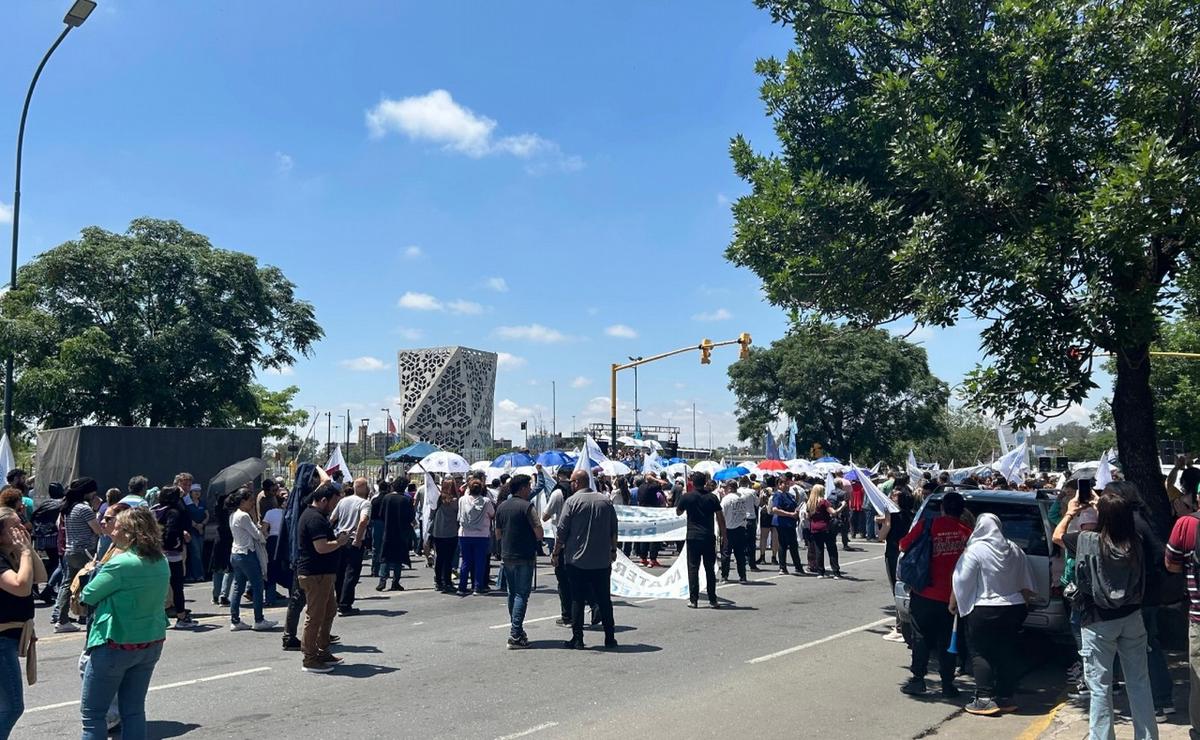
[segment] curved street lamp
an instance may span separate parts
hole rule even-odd
[[[30,102],[37,82],[47,62],[71,30],[82,25],[96,7],[95,0],[76,0],[63,19],[65,27],[46,53],[37,67],[27,91],[21,115],[17,138],[15,182],[12,212],[12,238],[10,280],[10,290],[15,290],[17,286],[17,273],[20,206],[20,193],[23,141]],[[5,362],[4,413],[4,434],[11,438],[13,419],[12,409],[14,362],[11,352]]]

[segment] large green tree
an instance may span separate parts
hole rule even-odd
[[[1093,388],[1093,348],[1117,355],[1113,407],[1121,461],[1164,523],[1169,512],[1158,465],[1148,351],[1157,334],[1158,318],[1178,304],[1177,288],[1189,286],[1200,236],[1200,17],[1194,3],[1174,0],[963,0],[755,0],[776,21],[793,29],[795,46],[785,58],[760,60],[761,94],[778,136],[778,153],[758,153],[740,136],[731,145],[736,171],[753,189],[735,204],[735,235],[726,256],[760,275],[770,301],[794,311],[812,311],[872,326],[906,315],[922,325],[949,326],[969,316],[983,322],[982,347],[986,362],[964,384],[968,400],[979,409],[1025,424],[1082,401]]]
[[[15,414],[51,427],[85,422],[161,426],[205,426],[263,418],[265,400],[252,382],[258,369],[285,367],[307,352],[322,335],[311,304],[295,298],[294,286],[277,267],[260,266],[252,255],[215,248],[202,236],[173,221],[137,219],[123,235],[90,226],[79,237],[43,253],[21,268],[16,290],[8,292],[0,303],[0,352],[13,352],[16,359]]]
[[[910,448],[921,462],[937,462],[946,467],[953,462],[957,468],[974,465],[977,461],[990,462],[993,451],[999,441],[995,424],[979,414],[961,406],[952,406],[948,404],[939,411],[931,432],[922,439],[902,441],[893,452],[892,459],[902,465]]]
[[[948,387],[930,373],[924,349],[878,329],[860,330],[813,321],[795,324],[789,333],[766,348],[752,348],[748,358],[729,367],[730,387],[737,397],[740,438],[756,440],[781,414],[797,421],[797,446],[803,450],[818,442],[829,452],[843,457],[853,455],[864,462],[888,455],[899,440],[922,440],[938,434],[937,419],[948,398]]]
[[[254,403],[252,409],[225,407],[221,416],[212,420],[214,426],[247,427],[261,429],[267,439],[281,439],[292,433],[295,427],[304,427],[309,421],[309,411],[294,408],[292,404],[300,388],[294,384],[279,391],[272,391],[257,383],[251,383],[250,389]]]

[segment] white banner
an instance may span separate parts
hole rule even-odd
[[[686,546],[666,573],[657,576],[645,572],[626,557],[622,551],[617,550],[617,559],[612,565],[610,584],[610,593],[615,596],[635,598],[686,599],[690,596],[686,567]]]
[[[622,542],[657,542],[686,540],[687,515],[677,515],[674,508],[638,507],[616,505],[615,509],[618,517],[618,540]]]

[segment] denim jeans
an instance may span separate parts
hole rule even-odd
[[[59,589],[57,598],[51,613],[51,622],[54,623],[70,621],[68,608],[71,591],[70,586],[77,572],[85,566],[91,559],[85,551],[77,553],[67,553],[64,557],[62,563],[63,571],[62,584]]]
[[[19,663],[18,654],[18,640],[6,637],[0,637],[0,738],[8,738],[14,726],[24,711],[23,688],[22,684],[24,673]]]
[[[221,597],[229,598],[233,577],[232,570],[214,570],[212,580],[213,584],[212,597],[213,602],[217,602]]]
[[[1140,610],[1124,618],[1097,622],[1082,627],[1082,656],[1084,666],[1084,676],[1090,692],[1089,727],[1091,740],[1111,740],[1115,739],[1112,695],[1114,658],[1119,654],[1125,677],[1127,694],[1132,715],[1135,740],[1157,740],[1158,733],[1147,667],[1147,636]]]
[[[490,541],[488,537],[466,537],[460,536],[459,540],[461,553],[461,560],[459,572],[458,591],[463,594],[468,591],[467,584],[468,576],[474,582],[474,591],[479,592],[488,590],[487,571],[487,564]]]
[[[193,529],[190,533],[191,539],[187,545],[187,558],[186,567],[188,580],[199,581],[205,580],[205,569],[203,561],[203,548],[204,542],[203,535]]]
[[[372,542],[371,573],[372,577],[377,577],[380,573],[381,562],[382,558],[382,545],[385,528],[384,522],[381,520],[371,522]]]
[[[147,648],[134,650],[125,650],[102,646],[92,649],[83,680],[81,705],[82,727],[82,740],[104,740],[107,736],[106,713],[115,694],[121,715],[122,740],[146,740],[145,699],[155,666],[161,655],[163,643],[157,643]]]
[[[240,609],[242,597],[248,583],[251,591],[255,623],[263,621],[263,581],[260,562],[256,553],[232,554],[230,560],[234,575],[234,584],[230,607],[231,622],[235,624],[240,622]]]
[[[510,636],[514,639],[525,636],[523,624],[531,591],[535,564],[527,561],[525,562],[507,562],[502,564],[501,572],[508,586],[507,604],[511,623]]]

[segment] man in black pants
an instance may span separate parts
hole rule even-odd
[[[751,519],[746,517],[746,511],[754,513],[755,496],[752,490],[739,491],[736,481],[728,481],[725,486],[725,492],[720,501],[722,513],[726,524],[726,537],[722,549],[721,571],[723,583],[729,581],[731,554],[736,560],[739,583],[747,583],[746,572],[747,557],[746,546]]]
[[[699,592],[698,570],[702,559],[705,567],[708,598],[711,608],[719,608],[716,593],[715,563],[716,559],[714,518],[720,530],[723,550],[728,546],[726,523],[720,501],[709,488],[708,474],[697,472],[692,474],[691,479],[694,490],[681,496],[678,501],[676,509],[677,515],[687,514],[686,544],[689,585],[689,608],[697,608]],[[744,579],[744,565],[739,558],[739,566]]]
[[[585,602],[595,603],[605,634],[604,648],[616,648],[613,611],[610,589],[612,561],[616,559],[618,540],[618,524],[615,510],[607,495],[590,490],[588,470],[577,470],[572,474],[571,485],[575,492],[564,505],[560,515],[552,560],[557,565],[562,564],[571,587],[572,603],[571,619],[572,639],[564,645],[569,649],[583,649],[583,615]]]
[[[358,478],[353,481],[353,494],[344,496],[336,505],[330,519],[335,536],[345,533],[351,537],[350,542],[340,549],[341,559],[335,583],[339,616],[350,616],[360,613],[354,605],[356,587],[360,579],[364,556],[363,545],[370,519],[369,484],[365,478]]]

